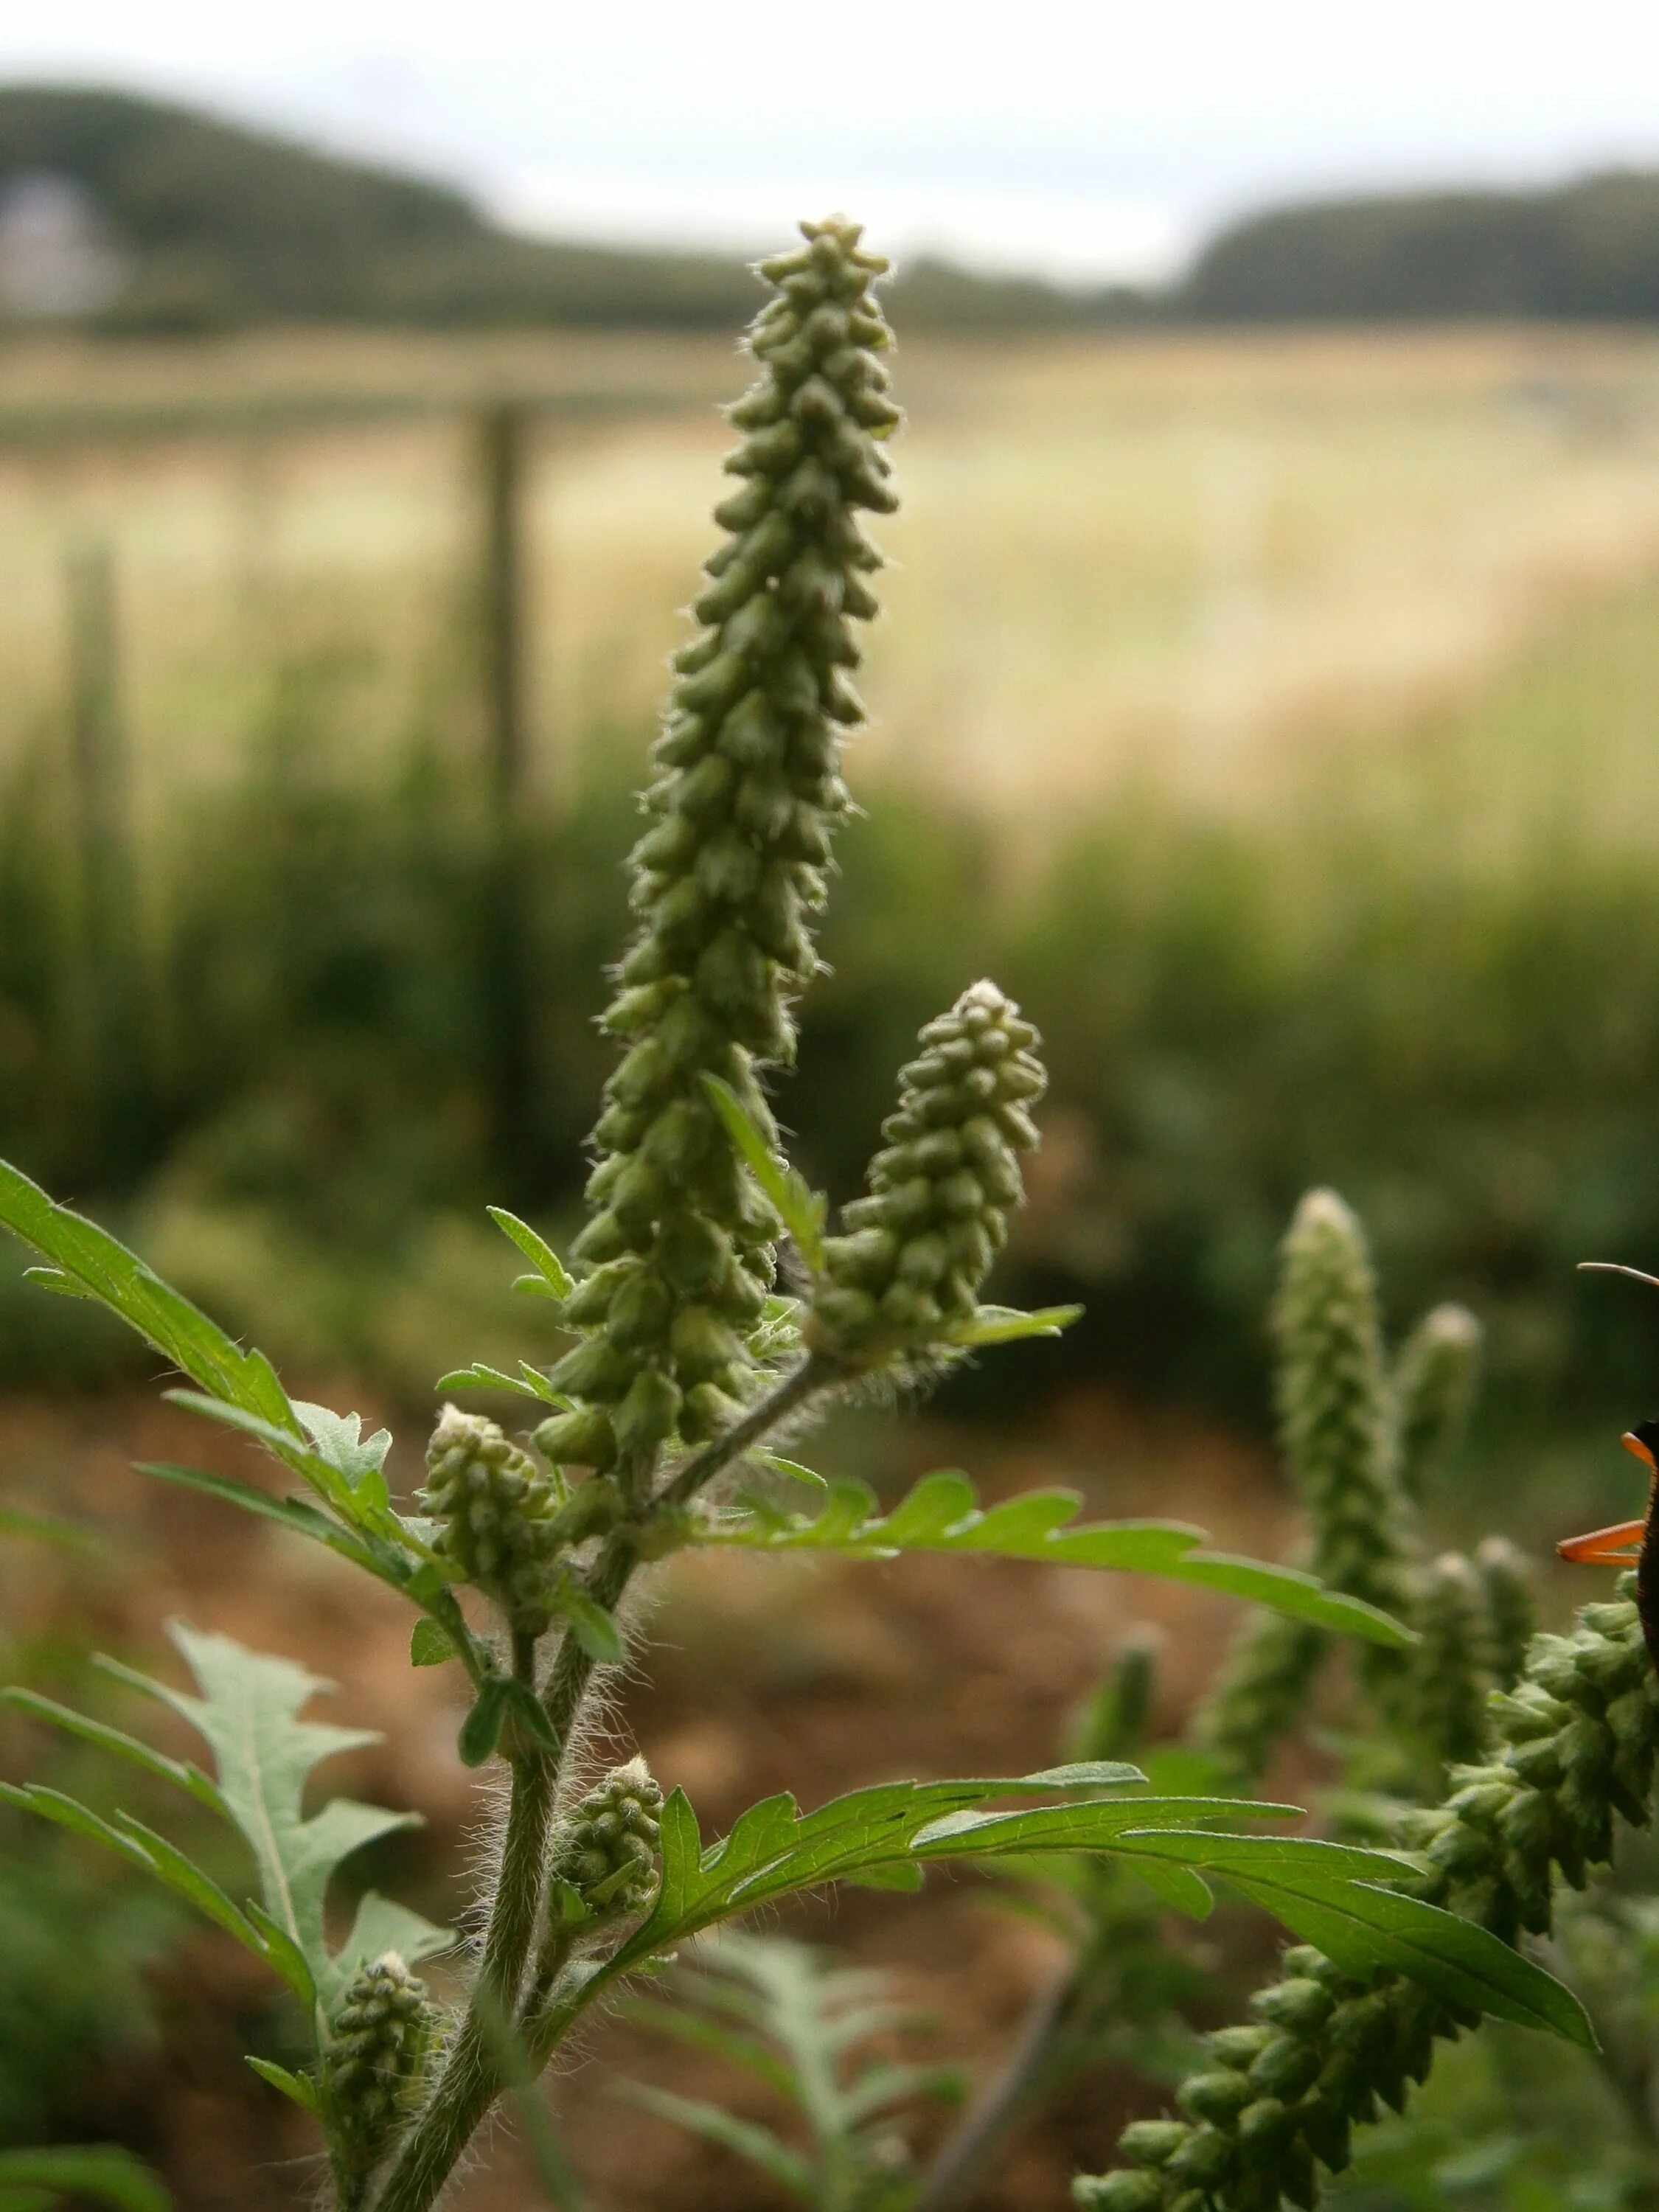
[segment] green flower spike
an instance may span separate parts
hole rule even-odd
[[[1282,1455],[1310,1519],[1308,1564],[1322,1581],[1390,1611],[1407,1613],[1408,1508],[1398,1490],[1375,1283],[1363,1231],[1352,1212],[1334,1192],[1316,1189],[1302,1200],[1284,1240],[1273,1321],[1279,1351],[1276,1390]],[[1243,1782],[1260,1776],[1275,1745],[1295,1724],[1328,1644],[1322,1631],[1271,1614],[1249,1620],[1195,1722],[1196,1739]],[[1368,1648],[1360,1662],[1375,1686],[1398,1673],[1397,1656]]]
[[[1334,1587],[1389,1610],[1398,1610],[1405,1596],[1406,1522],[1397,1490],[1375,1282],[1363,1229],[1336,1193],[1312,1191],[1300,1202],[1286,1237],[1274,1322],[1280,1349],[1278,1393],[1283,1449],[1313,1522],[1313,1571]]]
[[[844,1209],[845,1234],[827,1241],[823,1277],[806,1323],[805,1340],[811,1352],[860,1367],[941,1347],[975,1310],[980,1286],[1007,1237],[1009,1213],[1024,1200],[1019,1156],[1037,1144],[1030,1109],[1047,1087],[1034,1030],[994,983],[983,980],[967,989],[951,1010],[921,1031],[921,1054],[902,1071],[899,1108],[883,1125],[888,1145],[872,1161],[867,1194]]]
[[[1537,1626],[1534,1577],[1530,1561],[1507,1539],[1496,1535],[1486,1538],[1477,1549],[1474,1565],[1481,1586],[1484,1616],[1482,1640],[1485,1667],[1493,1686],[1504,1689],[1511,1687],[1522,1670],[1529,1643]]]
[[[600,1470],[623,1465],[633,1487],[673,1432],[691,1442],[714,1436],[738,1413],[751,1370],[745,1339],[760,1318],[774,1279],[777,1221],[740,1168],[702,1079],[722,1078],[762,1129],[774,1129],[757,1074],[793,1057],[792,1002],[818,967],[808,924],[823,902],[833,832],[849,804],[841,775],[842,733],[864,716],[848,676],[861,659],[854,626],[878,611],[867,578],[882,562],[857,521],[860,510],[890,513],[896,504],[879,443],[899,422],[878,356],[891,341],[871,289],[888,264],[861,248],[854,224],[804,225],[805,245],[760,267],[776,291],[748,337],[761,378],[730,416],[744,437],[725,465],[742,484],[714,513],[727,538],[705,565],[709,581],[693,607],[702,634],[675,656],[676,679],[644,805],[653,822],[632,854],[632,903],[641,922],[604,1025],[629,1047],[607,1089],[588,1194],[594,1213],[574,1252],[586,1271],[564,1315],[590,1335],[554,1372],[555,1386],[581,1401],[580,1449],[557,1449]]]
[[[1431,1478],[1443,1470],[1460,1443],[1467,1426],[1479,1378],[1483,1332],[1478,1319],[1462,1305],[1446,1303],[1429,1311],[1408,1336],[1396,1358],[1392,1382],[1399,1483],[1407,1498],[1419,1502]]]
[[[643,1909],[654,1895],[658,1877],[658,1855],[662,1791],[639,1756],[612,1772],[581,1801],[556,1841],[552,1867],[554,1881],[567,1883],[590,1914],[612,1916]]]
[[[322,2073],[325,2107],[348,2173],[367,2174],[387,2146],[398,2119],[409,2108],[419,2082],[435,2018],[423,1983],[411,1973],[398,1952],[388,1952],[362,1967],[343,1993],[331,2021]]]
[[[1437,2041],[1471,2024],[1415,1983],[1383,1972],[1364,1983],[1344,1974],[1318,1951],[1301,1946],[1286,1953],[1284,1978],[1253,2000],[1256,2026],[1227,2028],[1206,2039],[1206,2060],[1176,2097],[1186,2118],[1134,2124],[1119,2139],[1126,2169],[1074,2184],[1074,2200],[1091,2212],[1277,2212],[1282,2203],[1310,2208],[1320,2201],[1319,2166],[1337,2172],[1348,2163],[1351,2130],[1378,2117],[1379,2102],[1401,2110],[1410,2083],[1427,2078]],[[1488,1700],[1493,1747],[1485,1763],[1455,1769],[1445,1802],[1408,1818],[1405,1841],[1425,1854],[1430,1869],[1419,1893],[1509,1940],[1549,1931],[1556,1873],[1575,1888],[1611,1855],[1614,1813],[1635,1826],[1647,1824],[1659,1739],[1659,1692],[1626,1575],[1616,1601],[1584,1607],[1571,1636],[1534,1638],[1516,1689]]]
[[[463,1577],[494,1600],[514,1630],[532,1636],[544,1633],[552,1620],[553,1558],[557,1539],[551,1522],[560,1503],[553,1486],[534,1462],[490,1419],[446,1405],[433,1434],[427,1454],[428,1480],[422,1499],[428,1512],[445,1524],[434,1547]]]
[[[1485,1591],[1474,1570],[1462,1555],[1447,1552],[1422,1570],[1413,1616],[1421,1638],[1410,1655],[1407,1705],[1411,1730],[1433,1760],[1442,1766],[1463,1763],[1478,1756],[1486,1732],[1487,1630]]]
[[[1267,1614],[1248,1621],[1237,1638],[1218,1680],[1194,1717],[1194,1737],[1200,1747],[1214,1756],[1229,1776],[1248,1784],[1261,1776],[1275,1748],[1295,1726],[1328,1648],[1328,1638],[1317,1626],[1282,1615]]]

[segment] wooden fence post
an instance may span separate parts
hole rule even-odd
[[[478,424],[483,530],[481,621],[482,670],[486,725],[489,851],[481,979],[492,1164],[507,1199],[521,1194],[534,1176],[529,866],[526,820],[529,800],[527,545],[526,507],[529,410],[520,404],[502,400],[486,408]]]
[[[149,1048],[143,1004],[136,874],[128,767],[121,710],[118,613],[113,557],[106,543],[86,542],[71,548],[66,562],[70,755],[84,962],[84,1009],[96,1168],[100,1176],[120,1183],[142,1167],[151,1132],[152,1108]]]

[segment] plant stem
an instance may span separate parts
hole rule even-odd
[[[509,2082],[502,2058],[502,2022],[516,2020],[528,1961],[541,1914],[557,1783],[595,1663],[571,1634],[566,1634],[541,1697],[561,1746],[560,1753],[515,1759],[499,1882],[491,1908],[478,1981],[447,2062],[376,2199],[375,2212],[428,2212],[488,2110]],[[833,1363],[808,1358],[728,1431],[683,1465],[647,1511],[684,1504],[837,1376]],[[640,1560],[632,1533],[626,1526],[608,1536],[586,1577],[586,1594],[606,1612],[615,1611]],[[546,1995],[543,1978],[526,2008],[532,2080],[544,2064],[565,2021],[533,2034]],[[534,1642],[515,1635],[513,1655],[517,1679],[533,1681]]]
[[[377,2200],[378,2212],[423,2212],[433,2202],[503,2083],[495,2026],[514,2016],[540,1911],[559,1763],[545,1755],[515,1759],[498,1883],[492,1905],[478,1978],[466,2014],[431,2098],[408,2136]]]
[[[1073,2005],[1091,1971],[1093,1960],[1086,1951],[1083,1960],[1066,1966],[1036,1999],[1000,2069],[942,2144],[923,2182],[913,2212],[961,2212],[989,2181],[988,2164],[996,2147],[1035,2101],[1069,2026]]]
[[[817,1355],[810,1355],[726,1431],[684,1463],[659,1493],[659,1505],[683,1506],[790,1414],[838,1379],[841,1371],[834,1362]]]

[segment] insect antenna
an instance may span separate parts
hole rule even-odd
[[[1601,1272],[1614,1273],[1659,1289],[1659,1277],[1620,1263],[1593,1261],[1583,1261],[1576,1264],[1578,1272]]]

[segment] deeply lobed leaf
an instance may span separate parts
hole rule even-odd
[[[1146,1520],[1075,1524],[1084,1501],[1079,1493],[1061,1488],[1028,1492],[988,1509],[981,1509],[973,1484],[957,1470],[941,1470],[923,1477],[889,1514],[881,1515],[873,1491],[856,1481],[836,1481],[816,1516],[787,1516],[751,1502],[743,1511],[707,1522],[692,1541],[769,1551],[820,1550],[871,1559],[890,1558],[903,1552],[971,1553],[1158,1576],[1220,1590],[1325,1628],[1386,1646],[1413,1642],[1413,1632],[1367,1603],[1328,1588],[1305,1571],[1207,1551],[1205,1532],[1182,1522]]]

